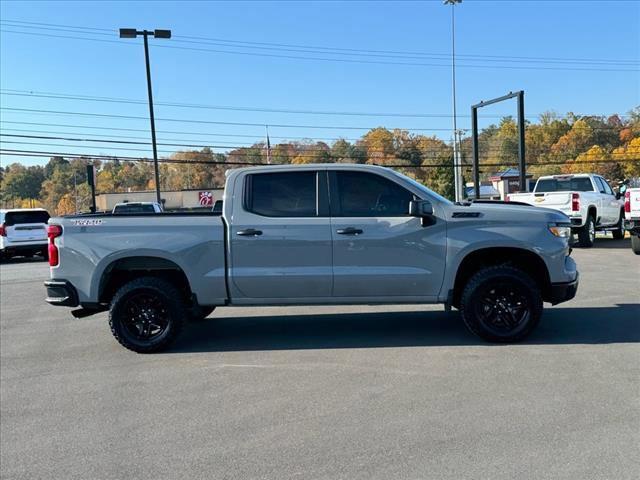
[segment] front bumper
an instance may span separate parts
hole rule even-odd
[[[71,283],[65,280],[54,280],[45,281],[44,284],[47,290],[47,296],[45,301],[52,305],[60,306],[75,307],[79,305],[78,295],[76,290]]]
[[[579,274],[580,273],[576,272],[576,277],[573,281],[569,282],[557,283],[552,283],[551,286],[550,293],[548,301],[553,305],[555,305],[573,299],[576,295],[579,283]]]

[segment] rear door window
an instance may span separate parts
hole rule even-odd
[[[245,209],[250,212],[267,217],[317,217],[317,173],[313,171],[298,172],[264,173],[247,175],[245,182]]]
[[[414,194],[392,181],[379,175],[365,172],[345,171],[336,171],[337,202],[331,205],[333,216],[342,217],[386,217],[407,216],[409,212],[409,202],[414,199]]]
[[[50,218],[49,214],[45,211],[21,211],[19,212],[7,212],[4,220],[5,226],[10,226],[22,224],[42,223],[46,224]]]

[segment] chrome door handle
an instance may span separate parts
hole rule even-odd
[[[359,235],[363,233],[363,229],[358,229],[351,227],[347,227],[349,228],[335,230],[337,234],[346,235]]]
[[[262,235],[263,232],[261,230],[257,230],[252,228],[249,228],[249,229],[237,231],[237,235],[242,236],[258,236]]]

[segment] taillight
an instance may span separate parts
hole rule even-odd
[[[578,212],[580,209],[580,197],[578,193],[572,193],[572,206],[571,210],[574,212]]]
[[[0,236],[4,237],[8,236],[6,234],[6,228],[4,224],[0,224]]]
[[[624,201],[624,209],[625,213],[630,213],[631,211],[630,191],[629,190],[625,192]]]
[[[59,225],[47,225],[47,233],[49,241],[48,250],[49,266],[57,266],[59,263],[59,252],[57,247],[55,244],[55,238],[62,236],[62,227]]]

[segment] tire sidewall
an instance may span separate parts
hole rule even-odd
[[[589,215],[585,224],[583,228],[579,232],[579,246],[585,248],[589,248],[593,246],[595,242],[595,220],[593,216]],[[592,224],[594,231],[594,235],[592,238],[590,234],[590,228]]]
[[[175,339],[180,332],[185,319],[186,312],[183,303],[179,300],[180,296],[178,291],[169,283],[155,278],[141,278],[124,285],[115,295],[110,308],[109,321],[113,335],[123,346],[139,353],[148,353],[160,351],[168,347]],[[159,299],[168,313],[169,322],[164,332],[157,337],[150,340],[141,340],[130,333],[125,325],[127,301],[132,297],[141,293],[152,295]]]
[[[523,339],[529,335],[539,323],[543,308],[541,293],[535,282],[524,272],[512,267],[490,267],[479,272],[472,276],[464,290],[461,299],[461,315],[466,325],[473,333],[490,342],[515,342]],[[498,335],[495,330],[488,327],[478,318],[474,307],[477,303],[481,294],[492,285],[506,284],[505,283],[517,285],[526,299],[529,305],[528,317],[514,329]]]

